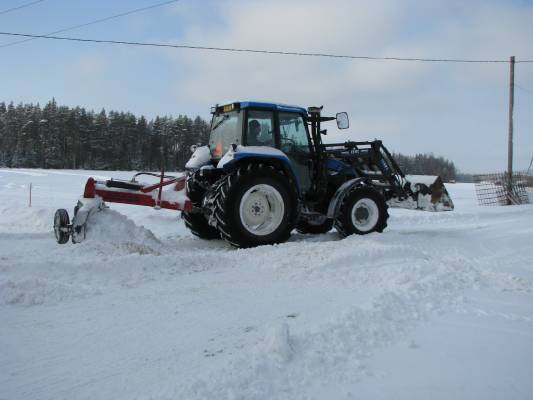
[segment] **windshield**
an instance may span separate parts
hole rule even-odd
[[[238,111],[234,111],[229,113],[217,114],[214,115],[211,125],[211,131],[209,144],[212,155],[215,158],[219,158],[228,151],[230,145],[234,143],[238,145],[241,144],[242,122],[242,112]]]

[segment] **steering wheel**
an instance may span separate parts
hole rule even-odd
[[[281,150],[285,153],[293,154],[297,152],[298,150],[296,143],[295,144],[294,140],[286,138],[282,140],[284,141],[281,146]]]

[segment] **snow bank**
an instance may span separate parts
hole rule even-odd
[[[481,277],[473,262],[452,252],[448,254],[439,252],[432,255],[422,249],[412,249],[410,262],[406,263],[399,259],[397,264],[375,261],[370,268],[357,268],[352,265],[353,273],[348,277],[354,285],[378,287],[380,292],[367,307],[350,304],[339,305],[337,314],[324,321],[320,321],[311,329],[289,335],[289,324],[282,323],[268,329],[264,339],[251,351],[233,359],[224,369],[224,374],[218,373],[201,379],[192,386],[183,388],[172,394],[176,398],[184,398],[193,394],[192,398],[232,398],[237,387],[239,396],[248,399],[267,400],[282,392],[286,399],[308,398],[300,392],[300,388],[309,388],[308,393],[318,393],[325,376],[332,378],[340,385],[345,385],[364,378],[370,372],[366,362],[372,354],[398,341],[405,341],[411,349],[417,346],[408,335],[416,325],[444,312],[454,309],[461,310],[464,300],[462,292],[479,285]],[[375,246],[370,245],[371,250],[375,252]]]
[[[272,358],[275,362],[284,363],[290,361],[293,351],[290,339],[288,323],[282,323],[272,328],[271,328],[266,337],[262,350],[266,355]]]
[[[53,216],[55,211],[49,208],[39,207],[7,207],[5,208],[0,208],[0,233],[18,234],[25,233],[51,233],[53,230]]]
[[[87,223],[86,238],[80,245],[93,248],[110,253],[119,249],[128,253],[147,254],[160,254],[163,248],[162,244],[151,231],[143,226],[139,226],[127,217],[116,211],[109,209],[104,209],[103,211],[95,213],[90,217]]]
[[[288,399],[397,398],[482,399],[527,398],[533,391],[531,376],[533,305],[533,267],[531,249],[533,233],[533,206],[509,207],[477,207],[473,185],[458,184],[447,187],[457,208],[451,213],[438,213],[393,209],[386,232],[340,239],[335,232],[315,236],[295,234],[287,244],[236,250],[221,241],[203,241],[191,235],[173,211],[115,204],[90,219],[86,241],[78,245],[56,245],[51,232],[52,215],[57,207],[71,208],[83,187],[86,172],[45,173],[49,176],[30,176],[34,183],[41,178],[40,207],[24,208],[26,174],[9,174],[0,211],[0,332],[3,380],[0,386],[0,398],[37,400],[50,398],[183,399]],[[425,373],[434,365],[435,375]]]

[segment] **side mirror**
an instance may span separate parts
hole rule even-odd
[[[348,115],[346,112],[336,113],[336,118],[338,129],[345,129],[349,128],[349,120]]]
[[[191,153],[194,153],[198,147],[198,145],[194,144],[190,146],[190,149]]]

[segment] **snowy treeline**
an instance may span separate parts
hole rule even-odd
[[[204,144],[208,142],[209,124],[198,115],[194,120],[181,114],[177,118],[167,117],[158,117],[148,122],[144,116],[138,117],[130,113],[103,110],[97,113],[81,107],[72,108],[57,105],[54,99],[41,108],[39,104],[17,104],[0,102],[0,167],[92,169],[127,170],[158,170],[163,155],[166,170],[181,170],[190,156],[190,145],[195,144]],[[393,155],[406,174],[418,174],[441,175],[444,180],[456,179],[456,169],[452,161],[429,154],[418,154],[414,156]]]
[[[408,156],[397,153],[392,155],[400,166],[404,173],[416,175],[440,175],[444,181],[454,180],[457,179],[457,171],[453,162],[442,157],[438,157],[432,154],[417,154],[413,156]]]
[[[122,170],[158,169],[163,155],[167,170],[181,170],[190,155],[190,145],[198,143],[207,143],[209,124],[198,116],[194,120],[182,114],[176,118],[166,117],[157,117],[149,122],[144,116],[138,117],[130,113],[103,110],[97,113],[78,107],[72,108],[58,105],[54,99],[41,108],[39,104],[17,104],[0,102],[0,166],[12,167],[68,168],[103,169]]]

